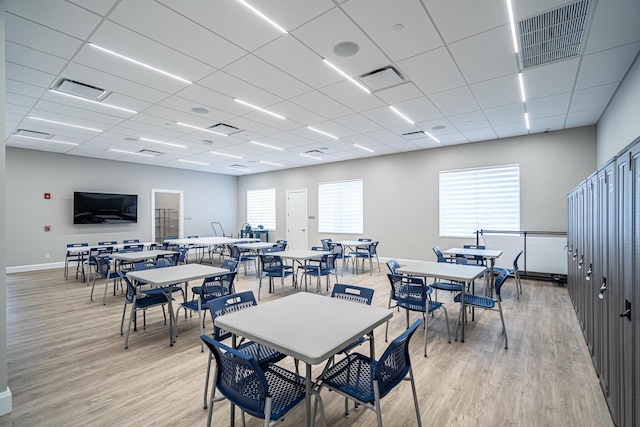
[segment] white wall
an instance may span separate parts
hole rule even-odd
[[[637,57],[633,65],[622,82],[597,125],[597,163],[598,167],[605,165],[608,161],[640,136],[640,61]]]
[[[43,264],[64,261],[66,243],[83,242],[95,244],[100,240],[121,240],[132,238],[149,241],[151,234],[151,188],[184,191],[184,209],[183,216],[192,218],[184,221],[184,235],[196,234],[202,236],[214,235],[209,222],[220,221],[225,229],[233,230],[237,229],[237,177],[119,162],[12,148],[7,148],[6,182],[7,186],[6,222],[7,226],[6,243],[11,250],[7,252],[6,263],[8,267]],[[138,224],[88,225],[72,225],[73,191],[87,191],[138,194]],[[51,200],[44,200],[44,192],[51,193]],[[51,232],[44,232],[44,225],[51,225]],[[48,252],[51,258],[44,258]]]
[[[438,235],[438,171],[516,163],[520,163],[521,177],[521,229],[526,230],[567,231],[566,194],[596,169],[595,127],[591,126],[556,132],[431,149],[248,176],[239,178],[238,215],[237,223],[242,224],[246,218],[246,190],[265,187],[276,187],[277,229],[271,240],[285,237],[286,190],[306,188],[308,192],[308,215],[316,218],[309,221],[309,245],[317,245],[321,238],[347,239],[359,237],[370,237],[381,242],[378,248],[379,256],[406,259],[433,259],[432,246],[437,245],[442,247],[461,244],[467,241],[456,239],[441,239]],[[317,182],[348,179],[362,178],[364,183],[364,236],[317,234]]]

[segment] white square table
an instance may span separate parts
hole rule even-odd
[[[269,252],[269,256],[270,255],[278,256],[284,259],[289,259],[297,262],[306,269],[309,260],[319,259],[326,255],[330,255],[333,253],[329,251],[308,250],[304,249],[287,249],[284,251],[277,251]],[[306,287],[306,277],[305,275],[305,289]],[[296,278],[295,270],[294,272],[294,278]],[[297,285],[297,279],[296,282]]]
[[[485,290],[485,295],[493,295],[492,283],[493,277],[493,269],[495,265],[495,260],[502,255],[503,251],[500,250],[469,248],[450,248],[442,253],[451,256],[476,257],[482,257],[484,261],[489,260],[490,270],[489,276],[485,282],[486,285]]]
[[[462,289],[461,308],[462,315],[461,342],[464,342],[465,320],[466,320],[465,311],[464,295],[466,291],[466,287],[485,273],[487,268],[483,266],[466,265],[442,262],[424,261],[419,261],[396,269],[396,273],[423,277],[425,278],[430,277],[440,279],[444,279],[463,283]]]
[[[229,244],[234,244],[238,242],[252,242],[259,241],[259,239],[253,238],[246,238],[244,239],[218,236],[213,236],[209,237],[188,238],[176,239],[167,239],[166,242],[173,245],[182,246],[189,246],[191,245],[204,246],[208,248],[209,256],[211,262],[213,265],[212,256],[212,252],[218,247],[223,247]]]
[[[162,287],[163,289],[167,289],[168,303],[168,308],[170,315],[170,346],[173,346],[175,339],[174,327],[175,317],[173,313],[171,292],[169,292],[169,286],[194,280],[202,279],[211,276],[220,276],[229,273],[229,270],[200,264],[185,264],[182,265],[128,272],[127,277],[133,279],[158,287]]]
[[[304,362],[306,366],[306,391],[305,404],[306,426],[312,426],[310,393],[312,387],[311,366],[322,362],[334,355],[351,342],[365,334],[369,334],[371,338],[370,344],[371,358],[375,357],[375,350],[373,338],[373,330],[391,318],[394,312],[388,309],[305,292],[298,293],[236,312],[223,315],[214,320],[216,325],[235,334],[265,345]],[[312,319],[305,323],[300,319]]]
[[[372,241],[348,240],[344,240],[342,241],[332,242],[342,246],[344,252],[348,248],[352,249],[353,252],[357,252],[357,248],[367,248],[371,245]],[[358,274],[357,261],[357,256],[353,261],[355,274]],[[344,256],[343,257],[343,270],[345,265],[345,259],[346,253],[343,252]],[[372,269],[371,259],[370,261],[370,268]]]

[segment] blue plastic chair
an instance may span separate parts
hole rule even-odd
[[[508,347],[508,341],[503,314],[501,306],[501,288],[508,276],[507,272],[504,271],[499,274],[494,283],[494,298],[490,297],[466,293],[465,292],[464,299],[465,305],[468,307],[479,308],[499,312],[502,325],[502,331],[504,336],[505,348],[506,350]],[[461,304],[462,298],[462,292],[454,297],[454,301]],[[456,328],[456,341],[457,339],[458,328],[462,318],[462,311],[461,309],[458,325]]]
[[[506,269],[498,267],[493,267],[493,275],[500,275],[503,271],[507,272],[507,276],[513,276],[516,282],[516,291],[517,299],[520,299],[520,295],[522,294],[522,287],[520,278],[518,262],[520,257],[524,251],[521,250],[514,259],[513,264],[513,269]]]
[[[142,270],[167,267],[171,265],[172,260],[170,259],[160,257],[155,260],[151,261],[137,262],[133,264],[133,269],[138,271]],[[154,288],[139,290],[140,294],[149,295],[164,294],[163,289],[159,287]],[[183,296],[183,301],[186,301],[185,296],[184,289],[179,285],[171,285],[171,293],[180,292]],[[147,284],[141,282],[136,282],[135,285],[139,287]]]
[[[93,301],[93,296],[96,280],[98,276],[105,281],[105,286],[103,300],[103,305],[106,305],[106,296],[109,283],[110,280],[113,280],[114,294],[115,296],[116,292],[116,288],[117,284],[115,280],[119,278],[118,272],[112,271],[111,258],[107,255],[98,256],[93,256],[93,263],[96,267],[91,290],[90,300]]]
[[[329,250],[335,254],[336,261],[342,260],[342,269],[341,274],[343,277],[345,268],[348,267],[348,262],[352,259],[351,255],[345,253],[343,246],[336,242],[329,242]]]
[[[76,263],[76,273],[75,277],[78,278],[78,273],[85,255],[88,255],[88,248],[86,251],[72,252],[69,251],[70,248],[77,248],[88,247],[88,243],[71,243],[66,245],[67,249],[65,257],[64,275],[65,279],[68,279],[68,271],[69,263]]]
[[[351,253],[355,256],[354,262],[357,262],[358,259],[362,259],[362,267],[364,270],[364,263],[365,259],[369,259],[370,269],[370,275],[372,275],[373,269],[373,258],[375,257],[376,261],[378,265],[379,273],[380,271],[380,266],[378,257],[377,252],[377,246],[380,242],[373,242],[369,239],[357,239],[360,241],[368,241],[372,243],[368,246],[366,250],[359,250]]]
[[[377,413],[377,426],[382,427],[381,400],[399,384],[404,380],[410,381],[411,385],[418,427],[422,425],[413,372],[408,349],[409,342],[413,334],[423,321],[419,319],[402,334],[391,342],[380,358],[376,360],[359,353],[352,353],[328,369],[320,379],[320,388],[326,387],[345,397],[345,416],[348,416],[348,399],[354,400]]]
[[[230,253],[230,257],[238,262],[238,263],[243,265],[244,269],[244,274],[247,275],[247,263],[251,263],[255,264],[256,260],[256,255],[246,252],[244,252],[239,248],[235,245],[227,245]]]
[[[211,314],[212,321],[214,324],[213,339],[217,341],[222,341],[232,336],[230,332],[215,326],[215,319],[220,316],[257,305],[254,295],[252,291],[247,291],[207,301],[207,306]],[[237,349],[253,357],[259,365],[263,365],[278,362],[287,356],[271,348],[252,341],[246,341],[237,346],[234,344]],[[208,363],[205,381],[204,398],[204,408],[207,409],[207,397],[211,365],[214,356],[210,353]]]
[[[329,290],[330,276],[333,274],[337,283],[337,272],[335,266],[335,254],[330,254],[328,255],[324,255],[318,260],[309,260],[308,264],[302,267],[303,275],[314,277],[316,278],[317,292],[321,294],[321,285],[320,281],[322,277],[326,277],[326,289]],[[317,248],[315,247],[311,249],[323,251],[323,248]],[[306,290],[306,278],[305,280],[305,292]]]
[[[437,291],[439,290],[451,292],[461,292],[462,290],[463,283],[457,282],[446,281],[442,281],[437,278],[430,285],[435,291],[435,300],[438,301],[437,295]],[[467,259],[463,257],[448,258],[440,257],[438,262],[445,262],[454,263],[462,265],[467,265]]]
[[[269,277],[269,292],[273,291],[273,284],[274,278],[281,278],[282,292],[284,297],[284,280],[285,278],[294,274],[293,268],[284,264],[281,257],[276,255],[272,255],[267,251],[263,251],[263,253],[259,255],[261,266],[261,272],[259,281],[258,298],[260,300],[260,293],[262,285],[262,281],[263,277]]]
[[[409,311],[421,312],[425,323],[424,326],[424,356],[427,357],[427,334],[428,318],[427,314],[431,313],[438,309],[442,309],[444,311],[448,335],[448,341],[451,342],[447,311],[442,302],[432,301],[429,296],[432,291],[431,287],[425,284],[423,278],[390,273],[387,274],[391,287],[388,308],[400,307],[405,309],[407,328],[409,327]],[[387,339],[389,322],[387,320],[385,335],[385,342]]]
[[[124,241],[123,239],[123,244],[129,244],[140,243],[140,240],[138,239],[125,239]]]
[[[394,274],[396,273],[396,269],[401,267],[397,259],[392,259],[388,261],[387,262],[386,264],[392,274]]]
[[[473,256],[468,258],[470,262],[479,265],[486,266],[486,263],[483,256]],[[468,245],[463,245],[463,248],[470,249],[486,249],[486,246],[482,245],[472,245],[466,244]]]
[[[224,259],[221,265],[221,268],[229,270],[231,272],[237,272],[237,261],[229,258],[228,259]],[[195,286],[191,288],[194,295],[194,297],[200,294],[201,290],[200,291],[201,286]],[[236,292],[231,285],[229,292],[225,293],[221,292],[221,296]],[[211,280],[207,280],[208,278],[203,279],[203,285],[207,285]]]

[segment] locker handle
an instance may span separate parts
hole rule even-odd
[[[588,271],[587,271],[585,279],[588,281],[591,280],[592,271],[592,264],[590,264]]]
[[[631,303],[630,301],[625,299],[625,311],[618,316],[622,317],[620,318],[627,317],[630,322],[631,320]]]
[[[582,267],[583,261],[584,263],[583,256],[581,256],[581,258],[578,264],[578,269],[581,269]]]
[[[607,289],[606,282],[606,278],[603,278],[603,283],[600,288],[598,298],[602,300],[603,298],[604,300],[604,293],[605,293]]]

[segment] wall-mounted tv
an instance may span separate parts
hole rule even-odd
[[[137,195],[88,192],[74,192],[73,219],[73,224],[112,224],[137,223]]]

